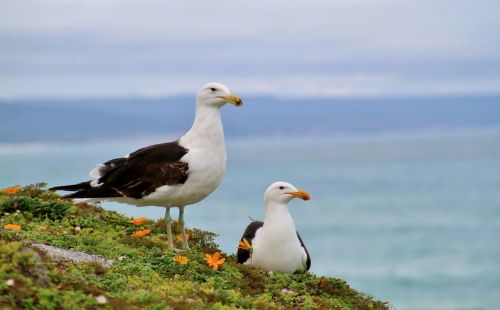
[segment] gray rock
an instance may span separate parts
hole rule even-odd
[[[70,250],[60,248],[48,245],[32,243],[29,247],[45,252],[48,257],[54,260],[59,261],[71,261],[77,263],[86,262],[86,263],[90,262],[97,263],[104,267],[110,267],[113,265],[114,261],[105,258],[101,256],[88,254],[87,253]]]

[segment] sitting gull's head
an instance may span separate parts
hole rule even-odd
[[[285,182],[275,182],[267,188],[264,194],[264,200],[266,205],[271,204],[286,204],[291,200],[295,198],[299,198],[305,200],[310,200],[310,195],[306,192],[302,190],[299,190],[289,183]]]
[[[218,83],[208,83],[202,87],[199,91],[197,95],[197,104],[200,104],[220,108],[226,104],[226,103],[230,103],[236,106],[241,106],[243,103],[239,96],[232,94],[226,86],[222,84]]]

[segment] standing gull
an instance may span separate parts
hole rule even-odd
[[[176,141],[152,145],[138,150],[123,157],[110,160],[97,166],[89,173],[93,180],[71,185],[53,187],[51,190],[74,191],[64,197],[71,198],[85,198],[91,201],[109,200],[139,206],[157,206],[166,208],[165,218],[169,247],[174,248],[172,237],[170,210],[173,206],[179,208],[179,219],[184,249],[189,249],[185,231],[184,218],[184,207],[201,201],[217,188],[224,176],[226,168],[226,155],[223,128],[219,109],[228,103],[238,106],[242,106],[242,100],[237,96],[231,93],[227,87],[218,83],[210,83],[203,86],[197,93],[195,117],[192,127],[186,134]]]
[[[243,264],[259,267],[265,270],[289,273],[309,270],[311,265],[311,260],[308,252],[300,236],[296,230],[295,225],[287,206],[288,202],[295,198],[300,198],[304,200],[309,200],[310,196],[306,191],[298,190],[292,185],[285,182],[276,182],[269,186],[264,194],[265,212],[264,222],[258,221],[254,221],[248,225],[241,239],[237,254],[237,262]]]

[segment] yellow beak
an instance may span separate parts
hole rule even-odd
[[[236,95],[232,94],[229,94],[231,95],[220,97],[223,99],[227,102],[239,107],[243,105],[243,103],[240,97]]]
[[[297,198],[299,198],[305,200],[309,200],[311,199],[310,194],[302,190],[297,190],[299,191],[291,192],[287,193]]]

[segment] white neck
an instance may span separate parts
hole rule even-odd
[[[200,145],[209,144],[224,148],[224,136],[222,123],[219,108],[202,105],[197,102],[196,106],[195,117],[192,127],[185,135],[182,139],[187,142],[195,142]]]
[[[296,231],[294,223],[290,213],[286,204],[266,204],[265,209],[264,229],[269,229],[273,231],[273,234],[285,235],[290,236],[294,236]]]

